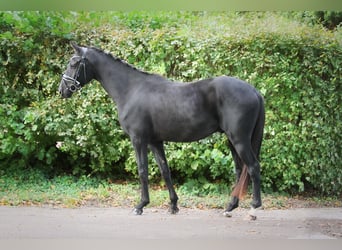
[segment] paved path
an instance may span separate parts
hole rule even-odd
[[[258,211],[258,219],[254,221],[248,221],[244,220],[247,210],[237,210],[232,218],[222,217],[222,210],[201,210],[181,208],[180,214],[170,215],[164,209],[145,208],[143,216],[134,216],[128,208],[99,208],[89,207],[74,209],[61,209],[33,207],[0,207],[0,239],[120,239],[243,239],[247,238],[254,239],[328,239],[335,238],[342,239],[342,208],[303,209],[283,210],[264,210]]]

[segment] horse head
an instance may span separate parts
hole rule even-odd
[[[75,51],[75,54],[71,58],[67,66],[67,70],[63,73],[59,88],[59,92],[63,98],[70,98],[74,92],[80,89],[86,84],[93,79],[93,74],[91,69],[89,65],[90,63],[87,57],[87,52],[88,48],[79,46],[73,42],[71,44]]]

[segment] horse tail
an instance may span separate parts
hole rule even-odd
[[[241,200],[243,199],[247,192],[247,190],[249,182],[249,175],[247,171],[247,166],[244,164],[243,163],[242,171],[239,179],[233,190],[232,195],[233,197],[237,197]]]
[[[260,160],[259,156],[263,137],[264,126],[265,122],[265,114],[264,101],[261,95],[258,95],[260,108],[259,109],[259,113],[254,130],[252,135],[251,142],[253,151],[258,161]],[[233,197],[237,197],[241,200],[246,195],[250,177],[248,173],[246,164],[243,164],[242,171],[239,179],[233,190],[232,195]]]
[[[256,123],[252,137],[252,142],[251,140],[253,150],[255,155],[256,156],[258,161],[260,160],[260,152],[263,136],[265,120],[265,112],[264,101],[263,97],[259,94],[258,93],[260,107],[259,108],[259,115],[257,120]]]

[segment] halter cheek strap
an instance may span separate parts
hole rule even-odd
[[[86,73],[85,62],[86,58],[83,56],[82,55],[80,62],[73,78],[65,74],[62,75],[62,79],[64,82],[66,86],[69,91],[73,92],[73,93],[82,88],[82,87],[81,83],[77,80],[79,77],[81,67],[83,67],[84,79],[86,79]],[[81,57],[79,56],[73,56],[76,57]]]

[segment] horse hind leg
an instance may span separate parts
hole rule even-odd
[[[239,182],[240,177],[242,172],[243,163],[237,153],[234,147],[230,141],[229,142],[229,147],[231,151],[233,159],[235,164],[236,176],[236,181],[234,189],[236,189]],[[232,215],[232,211],[239,206],[239,197],[236,195],[232,195],[231,200],[227,205],[227,209],[224,211],[223,215],[227,217],[231,217]]]
[[[253,186],[253,200],[251,204],[252,209],[249,214],[252,220],[256,219],[255,209],[261,207],[260,181],[260,166],[256,156],[252,149],[251,140],[246,136],[238,139],[240,140],[231,141],[232,146],[231,147],[234,160],[237,165],[237,169],[241,169],[241,173],[237,173],[238,181],[232,193],[232,201],[228,205],[228,207],[224,214],[229,217],[229,213],[238,205],[238,200],[242,199],[247,190],[248,186],[249,178],[252,182]]]
[[[262,204],[261,200],[260,183],[260,165],[255,154],[254,153],[251,145],[248,141],[244,141],[247,143],[242,143],[235,145],[235,147],[238,153],[242,160],[246,165],[246,169],[250,178],[252,182],[253,188],[253,199],[251,203],[251,210],[249,213],[250,219],[254,220],[256,219],[255,210],[255,209],[260,208]]]

